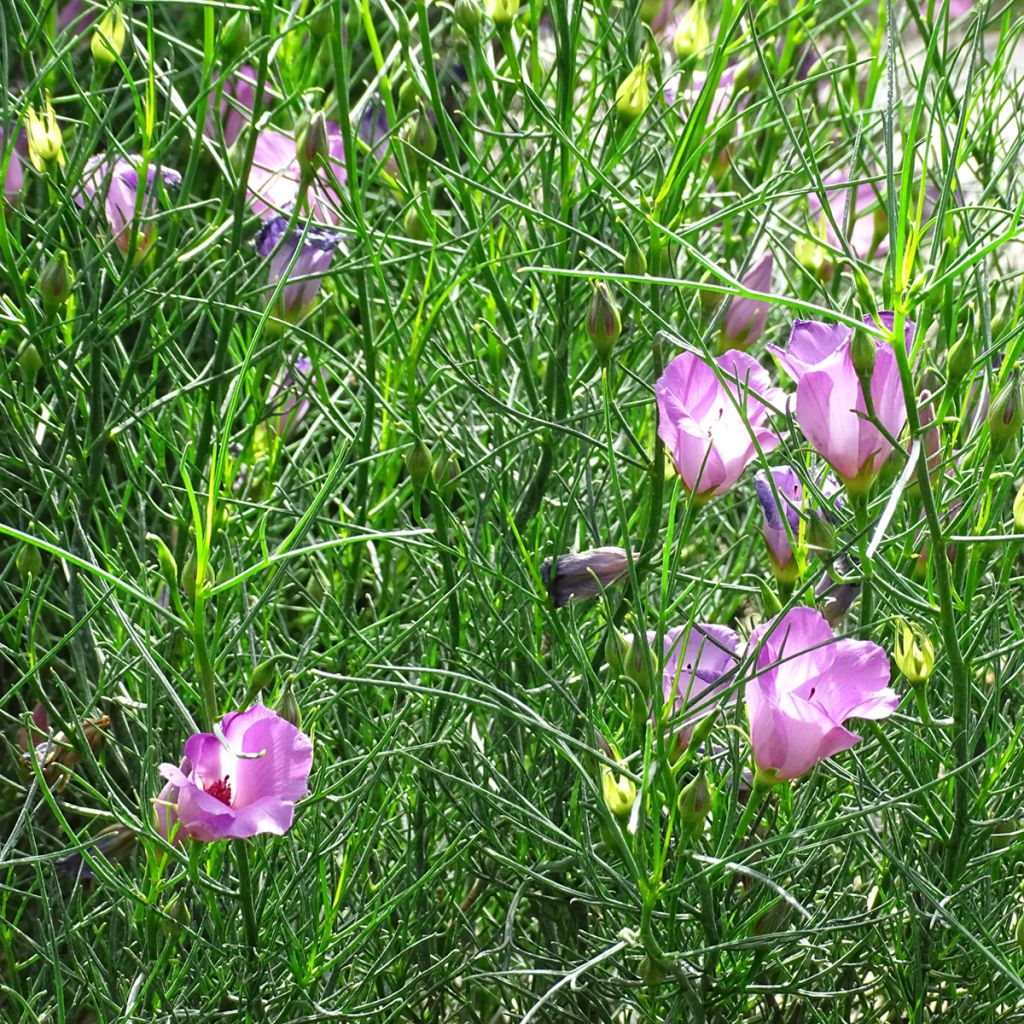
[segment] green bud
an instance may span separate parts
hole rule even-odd
[[[41,553],[37,545],[23,544],[19,549],[15,558],[15,566],[23,582],[29,578],[39,578],[43,566]]]
[[[641,21],[646,24],[650,24],[661,11],[663,4],[663,0],[641,0],[638,13]]]
[[[899,669],[911,686],[920,686],[926,682],[934,670],[936,654],[932,641],[919,625],[897,618],[894,659]]]
[[[1015,529],[1024,533],[1024,484],[1022,484],[1015,497],[1013,504],[1013,519]]]
[[[412,32],[410,23],[402,5],[397,5],[393,8],[397,24],[397,33],[399,42],[404,50],[408,50],[412,39]]]
[[[858,266],[853,266],[852,271],[859,300],[862,306],[865,311],[873,314],[879,307],[870,284],[864,272]]]
[[[400,133],[400,137],[405,145],[410,166],[415,170],[421,163],[421,157],[429,158],[433,156],[437,147],[437,137],[424,108],[420,107],[405,123]]]
[[[296,147],[296,156],[303,179],[310,180],[319,166],[328,160],[329,154],[326,120],[323,110],[318,110],[313,113],[299,135]]]
[[[399,90],[398,101],[398,110],[401,115],[406,115],[414,111],[423,99],[423,94],[415,78],[410,76],[405,78]]]
[[[682,827],[691,837],[695,837],[703,831],[704,823],[711,809],[714,797],[714,788],[709,782],[702,767],[695,778],[690,781],[679,794],[677,807]]]
[[[63,306],[71,295],[72,287],[72,281],[65,254],[61,251],[49,259],[41,271],[38,283],[38,290],[44,306],[51,313],[55,312]]]
[[[877,346],[874,338],[869,335],[863,330],[858,329],[854,333],[851,348],[851,355],[854,369],[863,382],[865,378],[870,381],[877,357]]]
[[[643,115],[649,106],[649,90],[647,80],[647,60],[641,60],[629,73],[623,80],[617,88],[615,97],[617,113],[625,120],[635,120]]]
[[[624,273],[638,277],[646,275],[647,271],[647,261],[645,255],[631,235],[628,241],[627,250],[623,262],[623,267]]]
[[[309,17],[308,24],[310,35],[316,40],[321,41],[327,38],[333,33],[335,25],[334,4],[329,0],[325,0]],[[358,3],[349,6],[359,8]]]
[[[602,764],[601,769],[601,778],[603,795],[606,806],[616,817],[628,819],[635,801],[637,792],[635,784],[627,776],[617,773],[607,764]]]
[[[706,17],[704,0],[698,0],[688,10],[680,21],[673,39],[673,43],[676,54],[682,59],[700,56],[710,45],[710,31]]]
[[[37,375],[43,364],[39,351],[33,343],[29,341],[24,344],[18,353],[17,360],[22,379],[30,387],[34,385]]]
[[[453,11],[454,20],[458,27],[462,29],[470,40],[474,40],[478,36],[482,18],[482,10],[477,0],[456,0]]]
[[[277,702],[274,709],[278,716],[297,727],[301,727],[301,716],[298,704],[290,685],[286,685]]]
[[[966,377],[973,367],[975,356],[971,332],[967,332],[952,346],[947,355],[947,375],[952,382],[957,382]]]
[[[794,255],[797,262],[805,269],[816,276],[820,276],[824,267],[826,256],[824,249],[815,238],[801,237],[796,240],[794,248]]]
[[[245,9],[235,12],[224,24],[220,33],[219,42],[222,53],[230,61],[237,60],[248,48],[252,39],[252,28],[248,13]]]
[[[420,491],[428,482],[432,469],[432,457],[430,451],[421,439],[417,439],[412,447],[406,454],[406,468],[415,490]]]
[[[762,579],[760,583],[762,614],[765,620],[769,619],[781,613],[782,606],[778,596],[775,592],[768,584],[766,580]]]
[[[91,38],[91,51],[94,61],[102,65],[109,65],[115,63],[117,57],[122,53],[126,36],[126,29],[123,15],[119,6],[115,5],[103,15],[97,23]]]
[[[519,11],[520,0],[490,0],[489,11],[493,21],[498,28],[511,27]]]
[[[274,655],[255,666],[251,673],[249,683],[249,693],[254,694],[272,689],[277,673],[277,664],[284,659],[284,655]]]
[[[601,361],[607,362],[621,333],[621,318],[619,310],[606,283],[598,280],[594,285],[594,291],[591,304],[586,319],[586,331]]]
[[[189,556],[183,568],[181,575],[181,585],[190,601],[194,601],[196,595],[197,573],[197,560],[194,550]]]
[[[808,548],[819,553],[829,553],[835,548],[835,530],[831,523],[822,515],[812,515],[807,518],[805,535]]]
[[[163,908],[164,914],[160,921],[160,926],[165,933],[172,937],[178,936],[190,924],[191,916],[183,897],[179,894],[171,899]]]
[[[1019,380],[1015,369],[1006,384],[995,398],[989,411],[988,422],[993,453],[999,453],[1011,442],[1018,438],[1024,418]]]
[[[146,540],[152,542],[156,545],[158,566],[162,576],[167,585],[172,589],[177,586],[178,574],[176,562],[173,555],[161,537],[151,533],[146,533]]]
[[[631,648],[630,639],[614,626],[610,626],[605,643],[604,654],[612,676],[616,678],[625,674]]]
[[[430,236],[428,228],[415,205],[411,205],[406,212],[403,219],[403,229],[406,237],[415,241],[424,242],[428,240]]]
[[[46,171],[54,163],[63,164],[63,137],[48,91],[45,96],[41,114],[33,107],[29,107],[26,113],[26,135],[30,160],[34,168],[41,173]]]
[[[655,674],[655,668],[654,655],[647,640],[645,635],[636,635],[630,647],[629,653],[624,666],[624,674],[635,681],[640,687],[643,693],[652,693]]]

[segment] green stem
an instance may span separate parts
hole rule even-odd
[[[249,848],[246,840],[236,840],[234,844],[239,877],[239,892],[247,943],[255,950],[259,948],[259,934],[258,925],[253,898],[253,892],[249,860]]]

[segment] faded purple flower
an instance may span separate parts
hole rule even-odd
[[[296,358],[289,368],[281,372],[271,387],[268,397],[268,404],[272,415],[269,423],[272,429],[281,437],[287,437],[292,433],[309,411],[311,404],[308,395],[316,386],[313,374],[313,364],[309,357],[303,354]],[[322,368],[318,373],[321,380],[327,380],[327,373]]]
[[[223,133],[224,144],[229,147],[234,144],[245,125],[249,123],[254,109],[258,74],[256,69],[249,65],[243,65],[225,79],[216,78],[212,84],[209,96],[209,112],[204,124],[204,136],[217,140],[219,132]],[[268,98],[277,96],[270,87],[265,86],[262,104],[265,109]],[[220,94],[219,117],[215,115],[218,86]]]
[[[257,253],[264,258],[270,257],[268,280],[271,297],[282,279],[286,281],[281,294],[279,311],[282,318],[295,322],[300,319],[310,308],[332,261],[334,251],[340,241],[340,235],[335,232],[311,227],[305,230],[298,227],[287,233],[288,217],[280,216],[266,222],[254,241]]]
[[[769,306],[765,300],[736,296],[730,302],[723,320],[721,343],[723,349],[737,348],[746,349],[755,343],[764,332]],[[770,252],[764,254],[759,261],[750,268],[741,280],[743,287],[752,292],[769,293],[772,284],[773,259]]]
[[[622,576],[628,567],[628,560],[625,550],[619,547],[601,547],[574,554],[560,556],[554,560],[555,571],[552,577],[552,558],[546,559],[540,569],[542,580],[555,607],[562,607],[571,600],[595,596]]]
[[[852,493],[867,492],[892,450],[892,443],[868,417],[862,386],[852,360],[853,329],[847,326],[809,321],[796,321],[785,351],[769,345],[784,370],[796,381],[796,417],[802,431],[816,451],[826,459]],[[877,348],[870,388],[875,415],[891,437],[898,438],[906,423],[907,413],[895,354],[890,343],[874,339]],[[890,332],[894,327],[894,315],[888,311],[877,314],[877,321]],[[916,327],[909,319],[905,321],[904,340],[909,353]],[[865,323],[873,325],[873,318],[865,316]]]
[[[824,178],[825,195],[832,217],[856,258],[863,261],[887,255],[888,251],[887,218],[884,203],[880,200],[876,184],[868,183],[851,186],[849,177],[842,171]],[[816,191],[808,195],[811,225],[824,224],[825,239],[831,247],[842,250],[844,245],[824,212],[820,195]],[[843,220],[849,204],[849,223]]]
[[[8,149],[11,134],[0,127],[0,167],[3,171],[3,196],[8,203],[15,204],[20,198],[24,180],[24,160],[27,154],[27,148],[24,142],[24,132],[16,133],[14,144]]]
[[[750,648],[756,651],[756,674],[746,685],[746,698],[754,760],[761,783],[773,783],[803,776],[819,761],[852,747],[861,738],[844,726],[848,718],[883,719],[891,715],[899,704],[899,696],[889,687],[890,667],[884,649],[871,642],[836,638],[826,620],[810,608],[796,608],[753,631]]]
[[[673,359],[655,385],[659,414],[658,433],[671,455],[685,487],[700,502],[729,490],[758,451],[767,452],[778,446],[779,439],[767,425],[771,405],[781,403],[781,393],[771,385],[766,371],[747,354],[731,350],[715,359],[718,371],[694,353],[685,352]]]
[[[129,250],[136,213],[141,204],[141,217],[138,229],[135,256],[136,261],[143,259],[155,241],[157,231],[155,222],[152,218],[156,194],[160,187],[177,188],[181,182],[181,175],[175,170],[150,164],[146,171],[146,184],[140,204],[139,195],[139,170],[140,158],[134,156],[113,158],[100,153],[86,162],[80,184],[74,190],[74,199],[82,209],[90,205],[98,198],[103,202],[105,215],[117,245],[126,254]]]
[[[792,545],[799,535],[803,489],[801,481],[793,469],[788,467],[772,467],[769,474],[761,469],[754,476],[755,489],[763,511],[763,524],[762,529],[775,575],[778,579],[792,582],[799,576],[800,566]]]
[[[663,90],[664,101],[670,106],[678,104],[681,116],[687,116],[697,103],[708,83],[708,75],[704,72],[694,72],[685,85],[680,74],[676,74],[665,83]],[[730,65],[724,69],[714,90],[710,103],[707,120],[709,126],[727,112],[736,84],[736,75],[739,69],[739,65]],[[744,97],[737,106],[737,113],[746,104],[748,97]]]
[[[186,768],[164,763],[159,770],[168,783],[156,801],[159,831],[166,837],[177,822],[182,834],[206,843],[225,838],[248,838],[260,833],[283,834],[292,826],[295,804],[307,791],[307,782],[312,763],[313,747],[308,736],[260,703],[246,711],[227,714],[220,723],[220,734],[196,733],[185,742]]]
[[[680,718],[680,742],[684,747],[689,743],[695,726],[721,703],[717,699],[730,688],[730,675],[737,665],[740,642],[738,635],[727,627],[714,624],[696,624],[671,628],[664,634],[663,701],[673,705],[673,718]],[[656,634],[649,630],[647,637],[649,645],[656,642]],[[735,690],[726,696],[726,704],[735,701]]]

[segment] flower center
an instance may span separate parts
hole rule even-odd
[[[216,780],[204,788],[206,792],[224,804],[230,806],[232,798],[232,790],[227,775],[224,778]]]

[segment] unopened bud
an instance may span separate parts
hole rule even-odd
[[[197,583],[197,574],[198,568],[196,555],[194,550],[189,556],[182,570],[181,577],[181,585],[190,601],[195,601]]]
[[[1006,384],[995,398],[989,411],[988,422],[993,453],[999,453],[1012,441],[1018,438],[1024,418],[1020,384],[1015,370]]]
[[[615,97],[617,113],[625,120],[635,120],[643,115],[649,106],[649,89],[647,79],[647,60],[641,60],[629,73],[623,80],[617,88]]]
[[[310,14],[308,22],[309,31],[313,39],[321,41],[329,37],[335,28],[334,4],[332,0],[326,0]],[[358,10],[361,5],[353,4],[352,6]]]
[[[794,248],[794,255],[797,262],[805,269],[815,276],[820,276],[824,267],[826,256],[825,250],[814,237],[799,237],[796,242]]]
[[[711,809],[714,797],[714,788],[709,782],[703,769],[700,769],[697,775],[683,788],[678,797],[677,806],[682,827],[692,838],[703,832],[704,823]]]
[[[833,526],[823,514],[809,516],[806,520],[805,537],[809,549],[819,553],[827,553],[833,550],[835,543],[835,531]]]
[[[313,113],[299,136],[296,148],[296,156],[302,176],[306,181],[311,180],[316,171],[329,157],[326,119],[323,110],[318,110]]]
[[[501,27],[511,27],[519,11],[520,0],[490,0],[489,12],[496,26]]]
[[[975,355],[970,331],[956,342],[947,354],[947,375],[951,381],[958,382],[968,375],[973,367]]]
[[[870,284],[864,272],[858,266],[853,266],[852,270],[858,297],[863,309],[872,313],[879,308],[878,304]]]
[[[637,683],[643,693],[652,693],[655,674],[655,667],[654,654],[645,635],[638,635],[634,637],[624,668],[626,675]]]
[[[625,818],[629,816],[636,798],[637,791],[634,782],[626,776],[615,772],[608,764],[602,764],[601,771],[602,790],[605,803],[608,808],[616,817]]]
[[[664,5],[662,0],[641,0],[638,14],[641,21],[646,24],[651,24],[661,11]]]
[[[596,596],[605,588],[618,580],[627,569],[628,561],[625,550],[618,547],[601,547],[572,555],[563,555],[553,560],[549,558],[545,560],[540,569],[542,580],[555,607],[562,607],[571,600]]]
[[[877,346],[874,338],[867,334],[864,330],[858,329],[854,333],[851,345],[851,357],[854,368],[859,378],[870,381],[874,368],[877,356]]]
[[[19,549],[15,558],[15,566],[23,581],[29,578],[38,578],[42,571],[42,557],[38,547],[31,544],[23,544]]]
[[[894,657],[897,666],[911,686],[919,686],[926,682],[932,673],[935,665],[936,653],[932,641],[919,625],[897,618]]]
[[[252,38],[252,28],[248,13],[245,9],[235,12],[223,25],[220,35],[220,48],[225,57],[230,61],[234,61],[241,57],[250,45]],[[310,33],[316,35],[313,27],[314,18],[310,20]],[[329,19],[330,15],[330,7],[326,5],[320,11],[326,11]]]
[[[437,138],[426,112],[421,106],[406,122],[402,129],[400,136],[406,147],[407,157],[412,168],[416,169],[421,163],[421,158],[429,158],[433,156],[437,147]]]
[[[405,78],[399,89],[398,100],[398,110],[401,115],[406,115],[414,111],[423,99],[423,94],[418,83],[414,77],[410,76]]]
[[[1024,484],[1023,482],[1016,494],[1013,504],[1013,519],[1015,529],[1024,533]]]
[[[279,654],[266,659],[254,667],[251,673],[248,688],[249,692],[253,694],[270,690],[276,678],[277,664],[286,658]]]
[[[167,903],[163,908],[165,916],[161,918],[160,925],[164,932],[171,937],[177,936],[190,924],[191,916],[182,894],[178,894]]]
[[[301,716],[298,704],[290,685],[286,685],[277,702],[274,709],[278,716],[296,727],[301,727]]]
[[[63,162],[63,138],[49,94],[46,94],[41,114],[37,112],[34,107],[29,107],[27,113],[26,131],[30,160],[37,171],[44,172],[54,161]]]
[[[120,5],[115,5],[98,21],[91,37],[91,51],[94,61],[102,65],[114,64],[122,52],[125,43],[126,29]]]
[[[29,387],[33,386],[39,371],[43,364],[39,351],[32,342],[26,342],[20,350],[17,357],[17,361],[22,378]]]
[[[415,241],[424,242],[428,240],[430,236],[427,224],[424,221],[416,205],[411,205],[403,217],[403,229],[406,237]]]
[[[586,320],[587,333],[601,361],[607,363],[615,344],[621,333],[621,318],[619,310],[606,283],[601,281],[595,283],[593,296]]]
[[[630,236],[626,252],[623,263],[623,269],[626,274],[639,277],[646,275],[647,271],[647,260],[645,255],[636,242],[634,238]]]
[[[41,271],[38,283],[39,294],[45,308],[52,313],[57,311],[69,298],[72,288],[72,281],[65,254],[61,252],[50,258]]]
[[[614,626],[609,626],[608,634],[606,638],[604,650],[605,658],[613,678],[617,678],[625,674],[631,647],[630,639]]]
[[[759,581],[761,597],[762,614],[765,620],[767,620],[781,613],[782,607],[778,595],[765,579]]]
[[[453,12],[454,19],[458,27],[462,29],[470,40],[475,39],[478,35],[482,18],[482,10],[477,0],[456,0]]]
[[[394,14],[397,25],[397,37],[404,51],[408,49],[412,40],[412,31],[408,16],[402,6],[399,5],[394,8]]]
[[[412,447],[406,454],[406,468],[415,490],[420,491],[426,484],[430,477],[432,469],[432,457],[429,449],[422,440],[417,439]]]
[[[710,46],[710,31],[706,17],[704,0],[697,0],[688,10],[679,23],[673,39],[673,45],[677,56],[683,59],[700,56]]]
[[[173,555],[162,538],[154,534],[150,533],[146,535],[146,540],[156,544],[158,565],[161,575],[169,588],[177,587],[178,572],[176,562]]]

